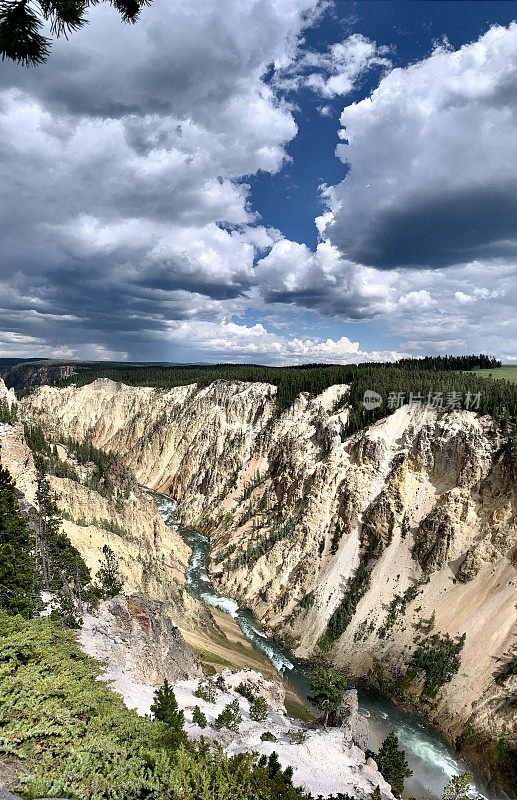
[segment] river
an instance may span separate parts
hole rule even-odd
[[[406,780],[405,791],[406,796],[436,800],[441,797],[442,791],[452,776],[466,771],[468,767],[453,751],[441,736],[416,715],[404,712],[398,708],[388,699],[376,691],[359,687],[360,710],[368,718],[370,733],[369,749],[376,751],[387,734],[394,730],[414,775]],[[209,539],[197,531],[179,526],[175,522],[176,501],[162,495],[152,494],[166,524],[175,526],[192,551],[186,577],[188,589],[193,597],[228,614],[237,621],[245,635],[255,649],[267,657],[281,678],[293,688],[300,697],[306,700],[309,693],[309,674],[305,667],[297,661],[291,653],[270,638],[250,613],[240,608],[236,601],[219,593],[214,587],[208,574],[209,554]],[[476,790],[491,800],[499,800],[478,780]]]

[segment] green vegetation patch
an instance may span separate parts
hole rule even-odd
[[[59,625],[42,619],[27,621],[0,613],[0,751],[19,757],[29,770],[29,777],[24,779],[24,790],[27,797],[44,796],[88,797],[93,798],[137,797],[150,778],[149,759],[155,758],[166,737],[166,728],[157,723],[152,723],[125,708],[122,699],[113,693],[106,684],[97,680],[101,670],[100,665],[80,651],[74,636]]]
[[[6,423],[4,424],[14,425],[17,420],[17,409],[15,405],[10,407],[6,400],[0,400],[0,423]]]
[[[329,648],[342,635],[349,625],[353,618],[359,602],[369,589],[371,578],[371,569],[364,564],[360,564],[353,577],[349,580],[343,597],[330,618],[325,632],[318,642],[320,649],[325,650]]]
[[[461,654],[466,638],[466,634],[454,639],[448,634],[443,635],[435,634],[421,641],[414,653],[410,663],[410,669],[423,672],[425,677],[424,686],[424,693],[430,696],[435,696],[438,691],[445,683],[449,682],[458,671],[461,663]]]
[[[517,366],[505,365],[494,369],[480,369],[472,371],[478,376],[484,378],[503,379],[517,384]]]
[[[0,755],[7,754],[21,759],[24,771],[18,791],[28,800],[37,797],[64,797],[75,800],[177,800],[291,800],[308,797],[292,786],[290,772],[281,770],[274,758],[257,763],[255,754],[244,753],[229,759],[219,747],[189,742],[177,746],[177,735],[168,723],[139,716],[125,707],[122,699],[98,678],[101,666],[80,651],[74,635],[64,629],[60,623],[42,619],[26,620],[0,611]],[[235,722],[232,708],[230,723]]]

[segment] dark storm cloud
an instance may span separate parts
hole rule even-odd
[[[397,207],[396,203],[386,211],[379,211],[362,237],[358,239],[357,233],[347,236],[347,230],[341,228],[338,221],[328,227],[327,232],[334,243],[354,261],[382,269],[405,267],[437,268],[479,260],[508,258],[513,260],[517,255],[517,187],[511,186],[465,188],[431,197],[417,197],[412,204],[404,203]]]
[[[359,320],[386,314],[427,314],[430,326],[437,307],[435,278],[426,273],[472,258],[499,259],[498,276],[514,247],[517,173],[516,101],[516,29],[494,29],[458,57],[446,52],[384,78],[372,97],[345,109],[342,120],[349,128],[350,146],[343,148],[353,167],[345,182],[328,190],[327,234],[315,253],[260,225],[250,204],[248,176],[280,171],[297,130],[292,109],[264,78],[273,64],[287,65],[314,0],[205,0],[201,3],[155,0],[137,26],[124,27],[114,11],[103,4],[92,10],[90,25],[67,41],[57,42],[49,63],[34,71],[3,63],[0,72],[0,240],[0,352],[78,355],[86,357],[167,357],[167,343],[184,336],[201,350],[244,356],[271,351],[276,358],[368,357],[344,336],[338,343],[298,340],[295,324],[287,339],[267,331],[260,325],[233,322],[251,309],[286,308],[290,325],[298,309],[315,309],[320,315]],[[440,299],[443,326],[451,318],[457,332],[469,312],[509,295],[510,278],[501,278],[503,289],[484,278],[486,271],[472,268],[473,282],[440,279],[457,306],[450,312],[449,297]],[[357,57],[349,74],[343,58],[334,65],[331,47],[323,60],[324,83],[314,79],[312,89],[332,97],[376,57],[367,40],[355,38],[350,49]],[[411,264],[419,268],[401,278],[393,267]],[[383,268],[372,269],[353,260]]]
[[[136,26],[123,26],[114,10],[103,4],[91,10],[90,24],[67,41],[57,40],[48,63],[34,71],[5,62],[0,73],[0,233],[3,254],[0,264],[1,342],[40,341],[47,347],[63,345],[84,353],[84,344],[120,352],[129,342],[164,331],[169,323],[195,318],[219,321],[228,313],[227,302],[235,308],[254,282],[253,265],[257,253],[271,245],[277,235],[256,224],[248,205],[248,187],[241,179],[260,170],[274,172],[283,165],[286,144],[297,132],[291,109],[273,94],[261,77],[271,62],[284,58],[290,42],[295,40],[316,0],[296,0],[288,6],[245,0],[229,0],[223,14],[218,0],[207,0],[197,7],[174,0],[156,0]]]
[[[279,290],[263,290],[263,297],[267,303],[293,305],[310,310],[320,310],[325,316],[336,317],[352,320],[370,319],[381,311],[375,309],[370,302],[367,303],[365,298],[353,294],[349,296],[336,291],[335,287],[323,287],[319,289],[310,289],[297,291]]]

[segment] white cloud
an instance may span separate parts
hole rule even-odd
[[[293,303],[302,307],[319,310],[323,315],[359,319],[372,317],[392,309],[397,300],[392,287],[397,277],[374,270],[362,268],[342,258],[338,249],[328,242],[321,242],[313,252],[305,245],[282,239],[274,244],[271,250],[257,265],[257,276],[262,294],[268,302]]]
[[[326,52],[311,51],[301,47],[297,57],[278,75],[277,84],[281,88],[292,91],[306,87],[325,99],[348,95],[357,85],[361,77],[373,67],[388,67],[392,65],[387,56],[390,50],[385,46],[378,46],[375,42],[356,32],[344,40],[330,45]],[[331,110],[328,105],[318,109],[322,115],[327,116]]]
[[[343,144],[338,146],[338,156],[352,168],[343,182],[326,190],[325,197],[333,215],[325,217],[325,235],[352,261],[382,268],[449,266],[478,259],[508,258],[513,261],[517,255],[517,236],[515,222],[517,208],[517,23],[505,28],[494,26],[476,42],[454,51],[441,45],[428,59],[392,71],[382,79],[371,96],[345,107],[341,116]]]
[[[418,309],[429,308],[437,305],[437,301],[433,298],[427,289],[421,289],[417,291],[411,291],[399,297],[397,304],[399,308]]]
[[[313,253],[303,245],[280,241],[258,265],[261,287],[266,300],[316,310],[322,315],[351,319],[383,318],[388,333],[416,353],[462,349],[470,351],[513,352],[517,345],[515,309],[517,305],[517,239],[515,221],[517,210],[517,23],[506,28],[494,26],[477,42],[455,51],[442,45],[427,59],[387,74],[370,97],[343,109],[341,138],[350,143],[338,146],[338,154],[352,169],[340,184],[319,189],[328,209],[315,220],[323,241]]]
[[[320,114],[331,114],[329,101],[356,88],[367,69],[389,69],[388,52],[358,33],[320,53],[308,51],[302,41],[304,24],[324,6],[316,0],[227,0],[223,14],[218,0],[189,5],[179,0],[156,0],[137,26],[121,27],[117,15],[103,3],[92,10],[91,24],[69,42],[59,41],[47,66],[31,71],[4,63],[0,77],[0,156],[4,168],[0,190],[0,313],[6,334],[0,337],[0,351],[25,355],[73,355],[94,358],[165,358],[186,345],[204,354],[292,363],[310,360],[340,361],[391,358],[392,351],[373,353],[351,339],[301,334],[300,313],[289,328],[234,322],[252,309],[292,321],[297,309],[346,320],[380,319],[400,350],[417,353],[450,348],[515,354],[517,162],[517,25],[492,28],[480,41],[454,52],[444,46],[423,61],[385,75],[372,96],[344,108],[339,156],[352,167],[344,182],[320,189],[328,208],[315,220],[322,239],[316,250],[284,238],[280,232],[262,225],[250,204],[248,177],[262,171],[277,173],[288,160],[287,147],[297,132],[293,108],[279,90],[308,87],[321,97]],[[277,77],[268,80],[274,63]]]
[[[188,319],[193,313],[219,320],[230,301],[236,311],[254,281],[253,261],[279,238],[279,233],[258,224],[249,202],[248,174],[278,171],[287,159],[286,146],[298,132],[291,107],[265,81],[271,64],[286,65],[304,27],[318,10],[318,0],[227,0],[223,11],[218,0],[186,5],[182,0],[156,0],[136,26],[122,26],[117,14],[103,3],[91,10],[90,24],[73,36],[73,42],[57,41],[48,63],[40,70],[29,70],[5,63],[0,76],[0,155],[4,167],[0,195],[0,229],[4,246],[0,274],[0,312],[6,325],[35,336],[34,345],[60,347],[64,340],[84,356],[132,352],[172,319]]]
[[[394,351],[382,351],[368,352],[361,349],[358,342],[343,336],[336,340],[330,338],[322,339],[312,336],[308,337],[284,336],[269,331],[260,323],[245,325],[222,319],[221,323],[189,321],[170,324],[167,336],[168,340],[180,344],[189,340],[198,351],[213,359],[218,357],[234,361],[249,361],[255,359],[263,363],[276,364],[298,364],[310,362],[358,363],[371,360],[392,361],[405,355]]]

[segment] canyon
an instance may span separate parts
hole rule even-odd
[[[445,413],[419,404],[404,405],[389,416],[353,434],[346,433],[348,385],[332,386],[314,398],[302,393],[288,409],[279,413],[275,401],[275,385],[218,381],[203,389],[190,385],[167,390],[127,386],[102,379],[81,387],[40,387],[18,403],[21,419],[41,426],[52,441],[88,440],[96,447],[116,454],[133,470],[139,484],[177,499],[179,521],[210,536],[210,578],[220,590],[250,610],[266,629],[302,659],[324,658],[392,694],[402,705],[419,710],[454,744],[460,739],[467,755],[475,761],[479,743],[469,750],[466,729],[490,743],[504,740],[510,748],[517,748],[517,727],[512,703],[517,677],[496,680],[502,666],[515,655],[517,567],[517,454],[514,441],[488,417],[457,409]],[[184,577],[189,550],[174,529],[164,524],[147,494],[137,487],[119,511],[89,489],[65,478],[51,479],[66,515],[64,529],[94,571],[102,544],[107,541],[121,560],[128,589],[167,603],[187,642],[193,631],[216,630],[221,622],[185,592]],[[465,638],[459,671],[432,697],[423,692],[420,678],[405,682],[407,668],[420,640],[432,634]],[[19,425],[2,435],[2,453],[30,501],[31,484],[30,461]]]

